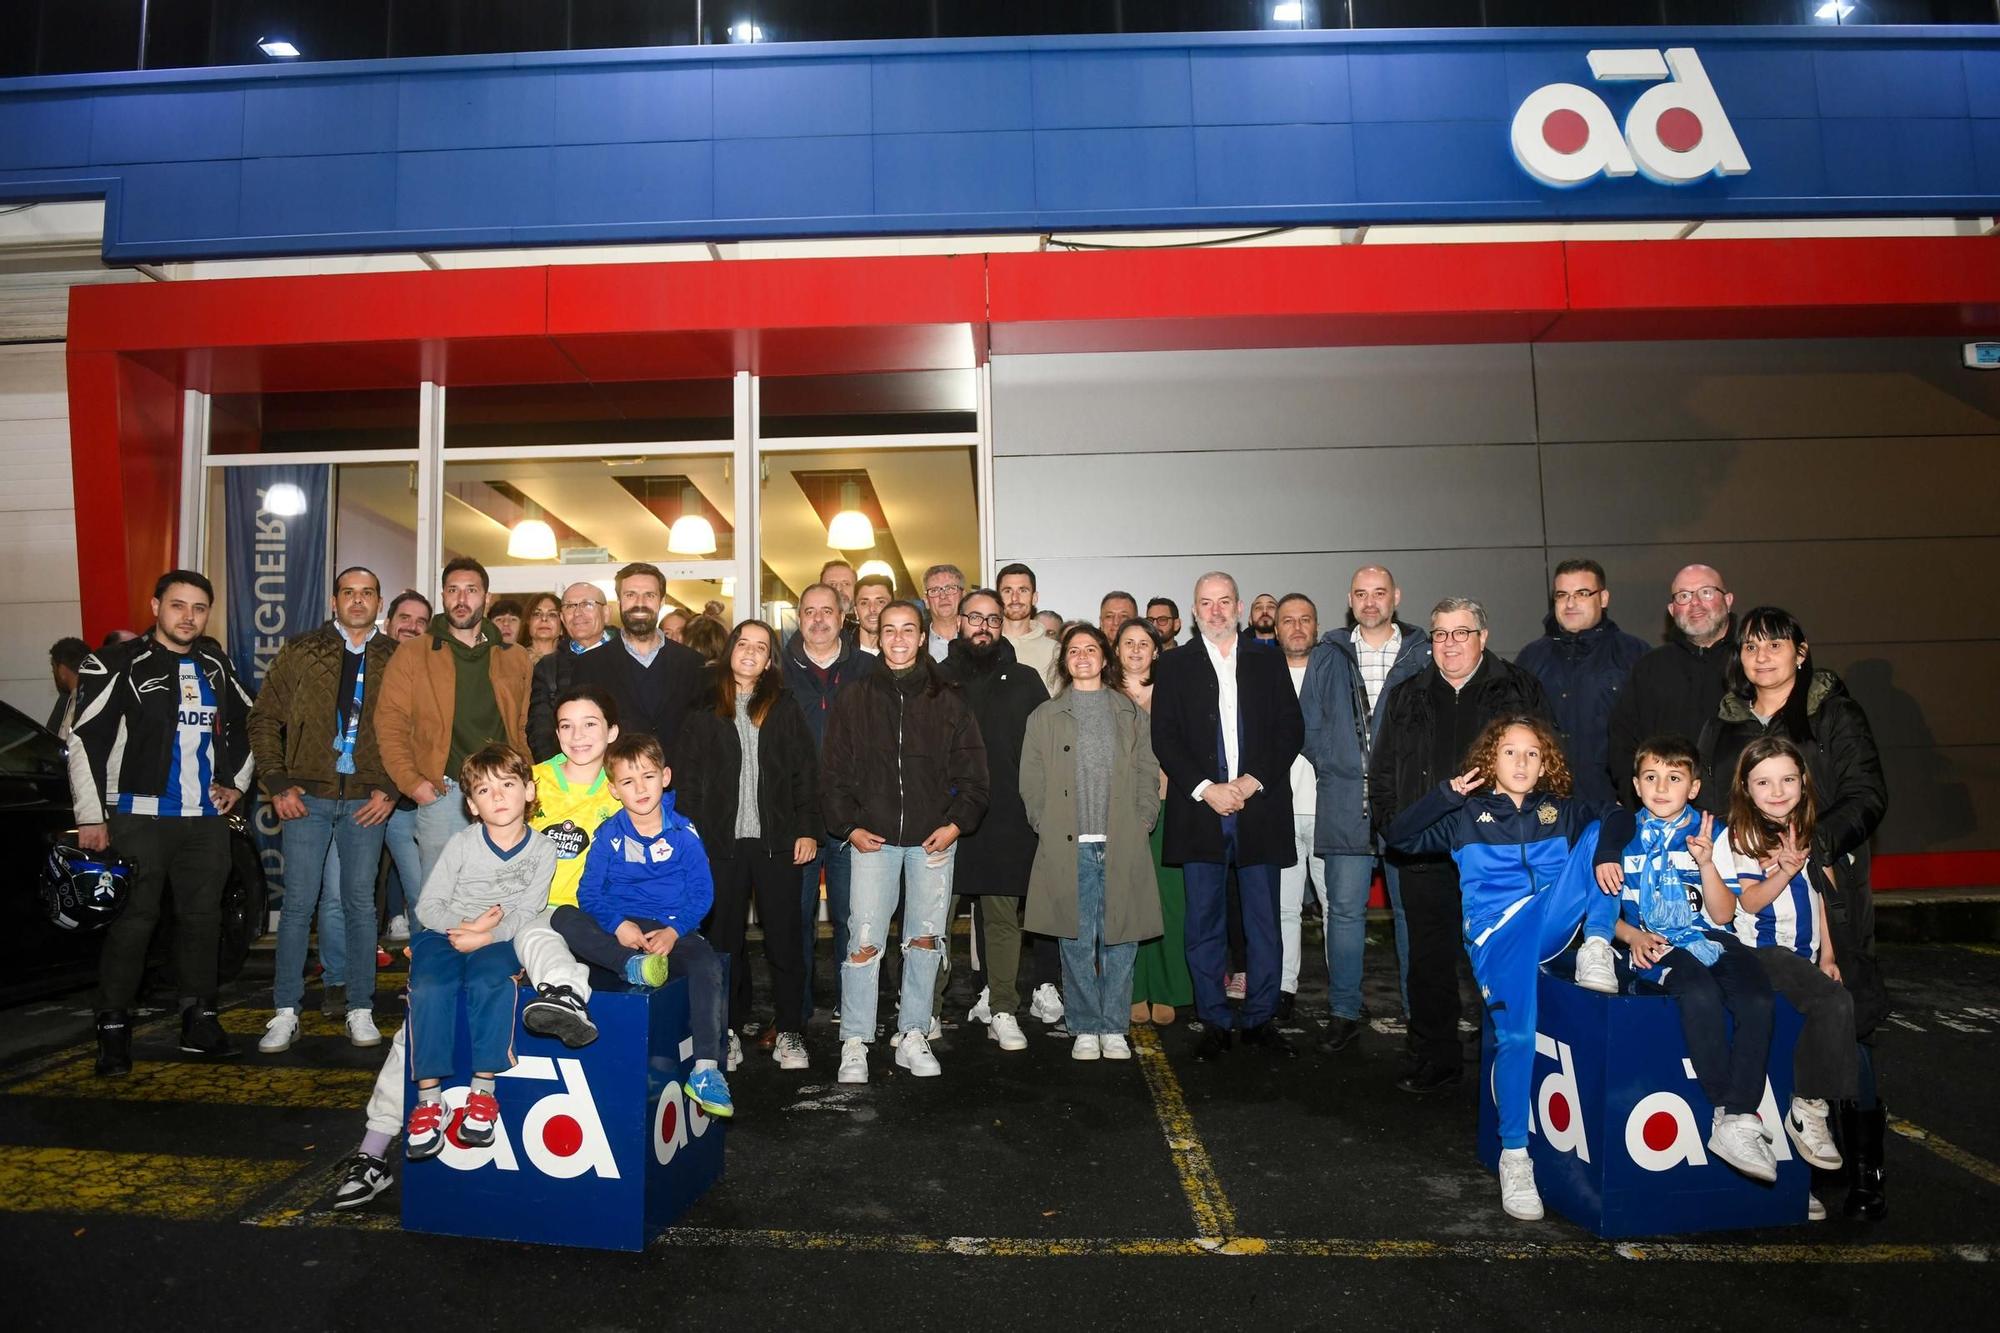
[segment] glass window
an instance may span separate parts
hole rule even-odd
[[[368,449],[415,449],[419,444],[419,390],[412,388],[318,393],[218,394],[210,397],[210,455],[226,455]]]
[[[863,375],[772,377],[760,382],[760,436],[771,439],[828,436],[885,435],[976,431],[977,380],[971,369]]]
[[[727,380],[688,380],[684,381],[614,382],[452,388],[446,392],[445,441],[446,448],[534,446],[726,440],[733,436],[731,383]]]
[[[61,774],[66,770],[64,745],[34,721],[10,707],[0,706],[0,774],[9,777],[42,778]]]

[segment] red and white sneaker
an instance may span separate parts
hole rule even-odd
[[[435,1156],[444,1146],[447,1109],[441,1101],[419,1101],[411,1113],[406,1132],[406,1157],[411,1160],[422,1160]]]
[[[1225,994],[1227,999],[1241,1001],[1247,997],[1247,973],[1237,972],[1227,974],[1225,984]]]
[[[459,1124],[459,1141],[467,1147],[483,1147],[492,1143],[496,1134],[498,1115],[497,1100],[493,1094],[475,1091],[468,1095]]]

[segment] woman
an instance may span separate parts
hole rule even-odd
[[[807,1069],[801,905],[798,870],[817,854],[816,753],[803,715],[784,683],[775,631],[759,620],[745,620],[728,636],[720,660],[709,669],[708,689],[684,722],[677,747],[679,763],[673,775],[678,809],[695,823],[710,861],[716,900],[703,930],[718,953],[733,958],[729,1013],[731,1070],[740,1062],[740,1030],[751,1000],[746,939],[749,904],[754,894],[774,990],[776,1042],[772,1051],[780,1069]]]
[[[1180,868],[1161,865],[1163,819],[1154,821],[1151,850],[1164,931],[1161,938],[1140,944],[1135,964],[1130,1013],[1133,1022],[1166,1025],[1175,1021],[1176,1007],[1192,1004],[1192,985],[1184,948],[1185,888]],[[1152,626],[1142,621],[1130,621],[1118,630],[1115,651],[1123,692],[1149,716],[1153,689],[1152,666],[1166,642]],[[1164,801],[1166,780],[1162,774],[1159,796]]]
[[[1118,668],[1103,633],[1094,625],[1079,624],[1064,631],[1056,659],[1059,693],[1030,716],[1022,748],[1019,785],[1027,815],[1039,836],[1022,929],[1059,938],[1063,966],[1066,1022],[1073,1036],[1072,1059],[1130,1059],[1127,1018],[1118,1016],[1129,1003],[1138,942],[1162,934],[1159,891],[1145,846],[1160,811],[1161,771],[1151,748],[1149,719],[1142,708],[1118,689]]]
[[[715,662],[725,657],[732,633],[725,629],[721,621],[706,615],[698,615],[687,621],[682,633],[681,643],[699,653],[708,662]]]
[[[1887,1212],[1882,1187],[1882,1155],[1887,1116],[1879,1098],[1872,1056],[1872,1033],[1887,1011],[1887,993],[1876,964],[1869,842],[1886,809],[1886,788],[1879,755],[1866,715],[1834,672],[1814,669],[1807,635],[1795,617],[1778,607],[1758,607],[1739,617],[1726,692],[1717,713],[1704,727],[1698,745],[1703,764],[1699,806],[1725,818],[1739,760],[1750,743],[1765,736],[1784,736],[1802,751],[1818,804],[1809,859],[1830,890],[1825,900],[1829,931],[1843,982],[1852,994],[1856,1034],[1860,1047],[1858,1099],[1840,1106],[1841,1148],[1854,1172],[1845,1205],[1847,1215],[1878,1219]]]
[[[555,594],[546,592],[535,595],[528,601],[526,615],[526,645],[529,650],[531,661],[536,661],[556,650],[562,638],[561,601]]]

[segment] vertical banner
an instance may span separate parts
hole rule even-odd
[[[269,667],[286,640],[314,628],[329,615],[328,580],[330,465],[278,465],[226,469],[224,479],[224,581],[228,655],[253,691],[261,691]],[[275,912],[281,900],[284,867],[275,812],[251,793],[253,832],[271,892],[270,907]]]

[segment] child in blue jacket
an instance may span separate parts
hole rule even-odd
[[[1502,1149],[1499,1166],[1503,1207],[1510,1216],[1529,1221],[1544,1216],[1527,1149],[1539,964],[1563,952],[1583,922],[1594,960],[1588,971],[1580,952],[1577,978],[1597,989],[1616,989],[1610,950],[1622,883],[1620,855],[1633,830],[1632,817],[1617,808],[1573,799],[1571,776],[1554,733],[1542,718],[1523,715],[1497,718],[1484,729],[1467,756],[1468,770],[1405,810],[1388,827],[1386,841],[1404,853],[1449,851],[1460,870],[1464,936],[1475,976],[1495,1029],[1493,1085]]]
[[[640,734],[618,739],[605,751],[605,765],[622,810],[599,825],[587,850],[575,907],[557,907],[550,923],[576,958],[592,966],[592,987],[609,990],[657,986],[665,981],[669,965],[688,979],[694,1065],[685,1090],[709,1115],[728,1117],[734,1105],[721,1066],[725,1018],[720,961],[698,928],[713,903],[713,885],[708,860],[694,825],[675,811],[663,749],[655,736]]]

